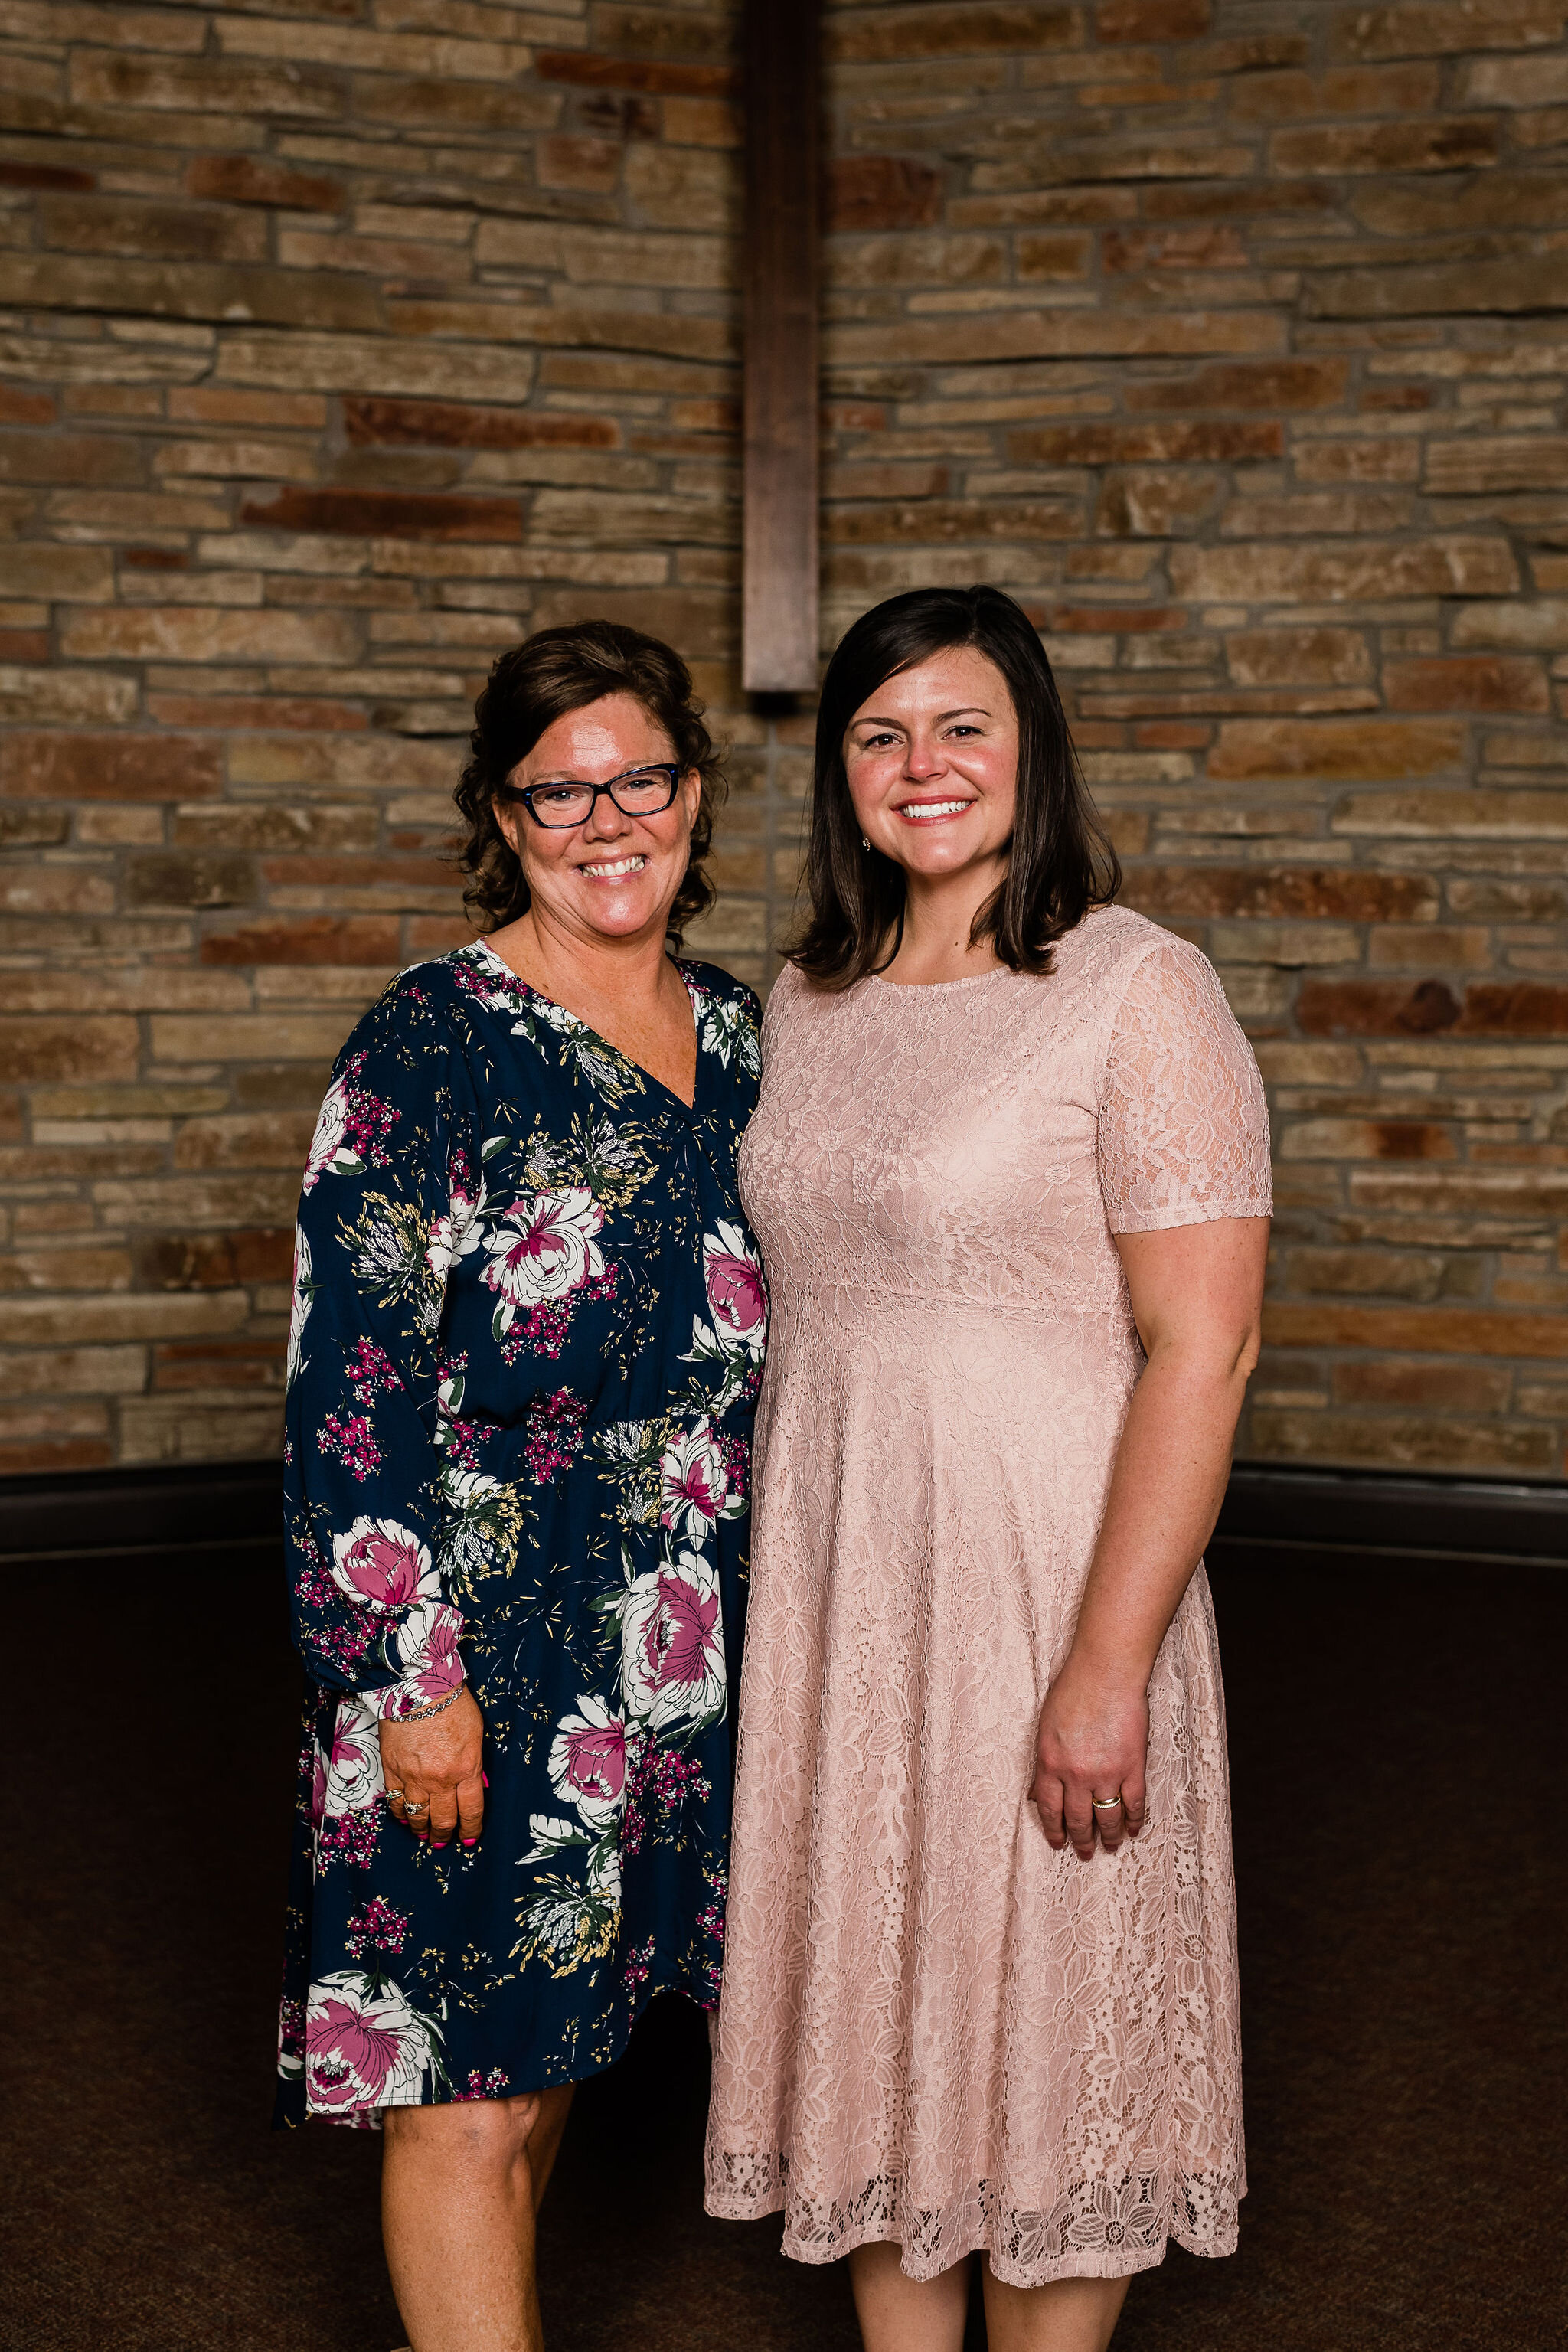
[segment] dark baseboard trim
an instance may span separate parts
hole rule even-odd
[[[1363,1559],[1568,1563],[1568,1484],[1510,1484],[1465,1478],[1239,1463],[1234,1468],[1210,1551],[1218,1563],[1336,1552]],[[93,1558],[226,1558],[233,1564],[274,1558],[282,1536],[281,1465],[274,1461],[233,1464],[184,1464],[0,1479],[0,1557],[12,1563],[89,1564]]]
[[[219,1544],[243,1553],[276,1549],[282,1540],[282,1465],[276,1462],[170,1464],[140,1468],[58,1473],[0,1479],[0,1558],[10,1559],[145,1553],[167,1556]]]
[[[1530,1484],[1345,1469],[1312,1469],[1243,1461],[1235,1465],[1210,1549],[1217,1556],[1267,1549],[1280,1557],[1328,1550],[1352,1552],[1366,1558],[1444,1559],[1458,1557],[1491,1563],[1514,1560],[1568,1565],[1568,1483]]]

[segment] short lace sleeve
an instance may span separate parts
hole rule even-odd
[[[1098,1167],[1110,1230],[1114,1234],[1158,1230],[1236,1217],[1268,1216],[1272,1210],[1269,1126],[1262,1085],[1254,1056],[1208,961],[1192,946],[1173,938],[1153,948],[1137,963],[1114,1017],[1099,1108]]]

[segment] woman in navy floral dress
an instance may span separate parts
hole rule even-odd
[[[712,894],[700,873],[718,774],[683,665],[657,641],[602,622],[542,634],[500,662],[481,700],[458,803],[469,823],[469,898],[496,926],[488,938],[398,977],[339,1055],[303,1181],[289,1353],[288,1516],[297,1637],[310,1677],[280,2040],[279,2116],[386,2124],[386,2251],[416,2352],[537,2342],[531,2225],[574,2083],[614,2062],[651,1995],[676,1987],[710,2008],[718,1991],[745,1559],[748,1445],[767,1319],[762,1274],[735,1192],[735,1150],[758,1091],[757,1001],[721,971],[670,960],[666,944]]]

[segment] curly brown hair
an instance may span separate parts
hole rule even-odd
[[[500,928],[526,912],[531,896],[521,862],[495,817],[495,794],[551,723],[614,693],[631,694],[668,738],[683,772],[699,772],[701,800],[691,829],[689,866],[669,911],[667,933],[672,949],[681,948],[686,926],[712,904],[717,894],[703,867],[710,846],[714,815],[726,784],[686,663],[664,641],[606,619],[590,619],[538,632],[499,658],[476,702],[469,753],[454,796],[468,832],[457,848],[457,860],[466,877],[463,901],[486,932]]]

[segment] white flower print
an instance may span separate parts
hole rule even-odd
[[[361,1970],[334,1970],[310,1985],[306,2021],[306,2079],[309,2108],[315,2113],[331,2114],[363,2106],[419,2105],[424,2077],[433,2060],[430,2028],[409,2006],[399,1986],[382,1978],[380,1992],[373,1995],[373,1980]]]
[[[548,1759],[548,1771],[557,1798],[573,1806],[590,1831],[600,1833],[617,1818],[625,1801],[628,1757],[627,1728],[599,1697],[587,1694],[579,1698],[578,1712],[565,1716],[558,1726]]]
[[[302,1189],[309,1195],[322,1172],[353,1173],[363,1168],[363,1160],[343,1140],[347,1129],[349,1107],[347,1089],[342,1077],[335,1077],[327,1090],[321,1105],[308,1157]]]
[[[329,1817],[363,1810],[375,1802],[384,1786],[377,1721],[369,1710],[353,1696],[340,1699],[333,1728],[331,1752],[325,1759],[326,1776],[323,1811]]]
[[[716,1571],[700,1554],[689,1549],[633,1580],[617,1601],[623,1642],[622,1686],[626,1714],[656,1734],[679,1723],[707,1724],[723,1712],[727,1688],[720,1591]]]
[[[660,1463],[661,1521],[667,1528],[701,1540],[721,1517],[734,1517],[744,1507],[744,1497],[731,1493],[723,1456],[713,1438],[708,1419],[702,1418],[688,1431],[677,1434],[664,1451]]]
[[[297,1224],[294,1258],[292,1299],[286,1370],[286,1388],[292,1384],[302,1366],[302,1343],[305,1326],[311,1309],[315,1286],[311,1281],[311,1254],[308,1237],[302,1227]]]
[[[605,1273],[605,1260],[596,1237],[604,1223],[602,1207],[584,1188],[576,1187],[559,1192],[542,1192],[514,1203],[485,1240],[490,1256],[480,1280],[499,1295],[493,1327],[499,1335],[509,1329],[519,1307],[560,1298]]]

